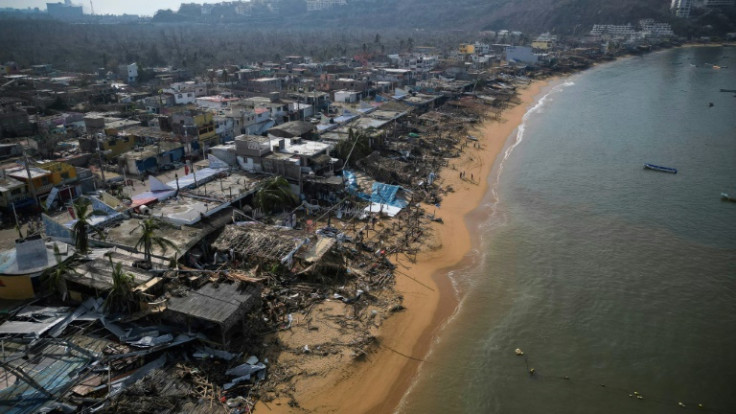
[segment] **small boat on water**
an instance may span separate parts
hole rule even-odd
[[[725,193],[721,193],[721,198],[723,201],[727,201],[736,202],[736,196],[730,196],[729,194]]]
[[[657,171],[675,174],[677,173],[677,169],[674,168],[655,165],[653,164],[645,163],[644,166],[645,169],[649,169]]]

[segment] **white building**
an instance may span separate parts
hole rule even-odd
[[[666,23],[660,23],[656,22],[652,19],[643,19],[639,21],[642,32],[642,37],[670,38],[669,37],[674,37],[674,33],[671,28],[670,24]]]
[[[124,82],[129,83],[133,83],[137,81],[138,75],[138,67],[136,62],[126,65],[120,65],[118,68],[118,75]]]
[[[315,11],[332,8],[333,7],[346,5],[348,1],[344,0],[306,0],[307,10],[308,12]]]
[[[671,8],[672,13],[676,15],[677,17],[688,18],[689,16],[692,4],[692,0],[672,0],[670,10]]]
[[[236,98],[227,98],[221,95],[198,97],[196,97],[196,106],[207,109],[223,109],[228,107],[232,102],[236,102],[239,100]]]
[[[206,85],[192,81],[188,81],[186,82],[182,82],[172,83],[168,89],[163,89],[164,92],[172,94],[174,97],[174,103],[177,105],[185,105],[195,103],[197,97],[206,95]]]
[[[184,105],[191,104],[196,102],[196,97],[195,93],[190,91],[191,92],[184,92],[172,93],[176,105]]]
[[[354,91],[345,90],[335,91],[334,97],[335,95],[335,102],[352,103],[357,103],[360,99],[360,92]]]
[[[590,33],[590,35],[598,37],[603,37],[613,39],[624,39],[638,35],[631,23],[626,25],[594,25]]]

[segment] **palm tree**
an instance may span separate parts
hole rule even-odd
[[[55,242],[53,248],[56,261],[56,266],[53,268],[46,271],[46,276],[45,283],[47,287],[51,292],[60,293],[62,301],[66,301],[68,295],[68,291],[66,282],[65,275],[72,273],[77,273],[74,269],[69,266],[68,263],[63,261],[57,244]]]
[[[107,213],[103,211],[90,209],[91,203],[89,199],[82,197],[73,203],[74,213],[76,217],[76,221],[72,229],[74,234],[75,247],[78,253],[84,255],[89,252],[89,238],[88,234],[91,229],[99,233],[100,230],[88,222],[92,215],[107,215]]]
[[[123,270],[120,262],[114,263],[110,254],[108,252],[108,256],[112,270],[111,276],[113,283],[113,287],[105,300],[104,305],[105,310],[112,313],[121,312],[132,311],[135,303],[135,296],[133,292],[133,276]]]
[[[283,177],[279,176],[275,176],[261,181],[259,184],[254,197],[254,202],[255,206],[262,209],[266,212],[270,212],[279,207],[282,209],[292,207],[298,203],[298,198],[291,190],[288,181]]]
[[[135,246],[136,249],[143,248],[145,262],[149,264],[151,263],[152,254],[151,252],[154,243],[160,247],[163,251],[165,253],[169,247],[173,248],[177,253],[179,251],[176,245],[169,240],[156,234],[157,231],[161,229],[161,223],[151,217],[142,221],[139,225],[142,229],[142,233]]]

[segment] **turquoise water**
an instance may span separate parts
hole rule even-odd
[[[477,249],[468,255],[465,266],[450,273],[461,298],[459,309],[443,329],[399,411],[409,413],[669,413],[685,409],[722,413],[736,411],[736,203],[720,201],[720,192],[736,193],[736,96],[719,92],[719,88],[736,89],[736,47],[673,49],[602,65],[556,84],[528,114],[520,132],[512,138],[503,162],[491,175],[492,189],[473,219],[482,222]],[[676,175],[643,170],[644,162],[678,168]],[[526,352],[524,358],[513,355],[516,347]],[[729,68],[715,70],[712,63]]]

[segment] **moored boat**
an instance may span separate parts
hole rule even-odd
[[[645,163],[644,166],[645,169],[649,169],[657,171],[670,173],[675,174],[677,173],[677,169],[669,167],[660,166],[648,163]]]

